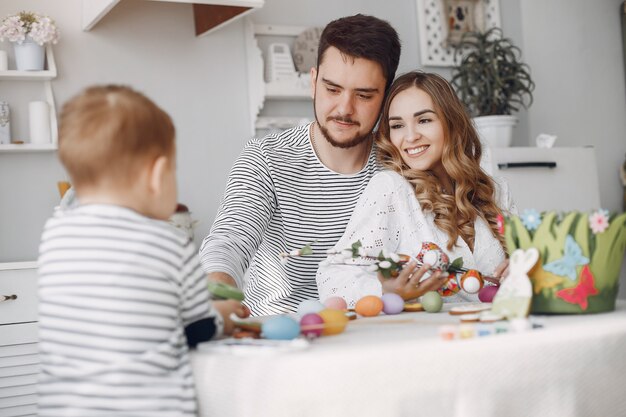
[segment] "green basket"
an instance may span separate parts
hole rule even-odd
[[[512,253],[515,249],[536,247],[540,254],[540,260],[529,273],[533,288],[531,314],[581,314],[605,312],[614,310],[618,289],[621,265],[626,247],[626,213],[611,215],[602,209],[591,214],[576,212],[563,213],[549,212],[539,213],[533,210],[527,210],[519,216],[506,218],[504,233],[508,251]]]

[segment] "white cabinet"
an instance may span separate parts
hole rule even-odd
[[[36,416],[36,388],[39,363],[37,341],[37,271],[35,262],[21,262],[17,263],[0,263],[0,416]]]
[[[57,70],[51,45],[46,45],[46,53],[47,69],[42,71],[24,71],[12,70],[0,71],[0,84],[18,82],[42,82],[43,92],[45,100],[48,104],[50,115],[50,121],[51,143],[45,144],[34,144],[28,143],[26,133],[23,128],[19,133],[19,138],[24,138],[25,143],[19,144],[0,144],[0,153],[9,152],[31,152],[52,151],[57,149],[57,142],[58,134],[55,102],[51,82],[57,75]],[[22,103],[23,108],[27,103]],[[8,100],[10,106],[12,100]],[[27,108],[21,110],[27,112]]]
[[[535,209],[539,211],[569,211],[573,210],[590,211],[600,208],[599,184],[594,147],[569,147],[548,148],[526,147],[495,147],[485,150],[482,165],[485,170],[494,176],[504,178],[509,185],[512,196],[519,209]]]

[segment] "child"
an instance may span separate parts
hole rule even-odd
[[[499,214],[516,210],[506,187],[502,181],[496,182],[480,169],[481,145],[470,118],[448,82],[439,75],[415,71],[404,75],[394,81],[385,102],[376,141],[379,162],[386,169],[373,177],[361,197],[344,234],[334,248],[338,252],[360,240],[365,250],[376,255],[382,250],[415,256],[424,241],[434,242],[449,254],[450,260],[462,257],[465,268],[474,269],[495,277],[504,276],[507,265],[502,237],[498,234],[497,219]],[[397,278],[387,279],[365,269],[353,266],[333,264],[332,255],[328,263],[322,263],[316,276],[321,300],[333,296],[342,296],[351,306],[363,296],[393,292],[402,296],[405,300],[415,298],[442,286],[446,275],[436,271],[430,278],[422,279],[429,265],[418,268],[415,263],[409,263]],[[477,301],[477,296],[460,292],[445,301]]]
[[[40,354],[39,415],[139,415],[164,416],[197,415],[197,409],[188,349],[221,333],[232,333],[231,313],[244,316],[242,304],[232,301],[210,304],[207,283],[191,239],[165,222],[177,207],[177,192],[175,170],[175,129],[169,116],[145,96],[127,87],[102,86],[89,88],[69,101],[63,108],[60,121],[59,156],[71,178],[79,203],[76,207],[58,210],[45,226],[40,247],[39,267],[40,327]]]

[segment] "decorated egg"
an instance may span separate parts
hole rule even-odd
[[[326,308],[339,310],[343,310],[343,311],[347,310],[347,304],[345,300],[341,297],[337,296],[333,296],[326,299],[323,303],[323,304]]]
[[[479,300],[482,302],[487,303],[491,303],[497,292],[499,288],[499,286],[493,285],[489,285],[484,287],[479,291],[478,296]]]
[[[324,322],[324,328],[322,332],[323,335],[334,335],[339,334],[343,332],[349,320],[345,313],[339,310],[331,309],[324,309],[318,313]]]
[[[474,294],[479,292],[483,287],[484,281],[480,272],[476,270],[471,269],[461,275],[459,280],[461,288],[466,292],[470,294]]]
[[[300,333],[300,326],[295,320],[287,316],[276,316],[264,321],[261,328],[263,337],[267,339],[278,340],[291,340],[297,337]]]
[[[443,300],[440,294],[436,291],[431,291],[424,294],[421,298],[421,303],[425,311],[432,313],[439,312],[442,308],[443,304]]]
[[[401,313],[404,309],[404,299],[399,295],[395,293],[387,293],[382,295],[381,299],[383,303],[383,311],[385,314],[392,315]]]
[[[419,262],[423,264],[428,264],[434,269],[439,269],[446,270],[449,266],[450,261],[448,255],[436,244],[432,242],[423,242],[421,248],[416,257]]]
[[[457,279],[457,275],[454,273],[449,273],[448,277],[445,279],[444,284],[436,291],[443,297],[448,297],[454,295],[460,291],[460,286]]]
[[[301,318],[300,323],[301,333],[307,337],[311,338],[320,337],[324,329],[324,321],[322,317],[318,314],[314,313],[308,313]]]
[[[298,306],[297,313],[300,318],[309,313],[317,313],[326,308],[319,300],[313,299],[303,300]]]
[[[369,317],[377,316],[383,309],[383,303],[382,299],[378,297],[373,295],[369,295],[362,298],[356,303],[355,308],[356,313],[362,316]]]

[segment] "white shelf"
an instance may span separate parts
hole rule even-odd
[[[307,27],[297,26],[254,24],[249,18],[245,27],[248,76],[249,101],[251,124],[251,134],[256,135],[256,129],[267,129],[269,119],[273,123],[269,128],[277,127],[274,123],[279,120],[278,124],[282,126],[289,120],[296,121],[304,119],[297,117],[282,117],[264,118],[258,116],[264,105],[266,100],[281,100],[294,101],[311,100],[310,74],[296,74],[291,77],[270,82],[266,82],[263,75],[264,69],[263,54],[256,38],[260,36],[296,37],[304,31]]]
[[[37,261],[26,261],[24,262],[0,262],[0,271],[3,270],[10,270],[31,269],[36,269],[37,267]]]
[[[56,108],[51,82],[57,75],[57,68],[51,44],[46,45],[46,57],[47,69],[42,71],[22,71],[14,70],[0,71],[0,81],[4,82],[15,81],[24,81],[43,82],[45,100],[48,104],[50,115],[50,121],[51,143],[45,144],[32,144],[28,143],[20,144],[0,144],[0,153],[12,152],[13,153],[53,151],[57,149],[58,132]]]
[[[9,70],[7,71],[0,71],[0,80],[30,81],[48,81],[53,79],[57,76],[56,71],[47,70],[43,71],[25,71]]]
[[[230,10],[235,13],[219,13],[218,19],[222,22],[212,22],[211,26],[207,29],[199,27],[197,17],[194,9],[194,13],[196,28],[196,36],[203,36],[221,27],[230,22],[247,14],[255,9],[261,8],[264,4],[264,0],[149,0],[152,1],[159,1],[179,3],[185,3],[203,6],[222,6],[230,8],[239,8],[248,10]],[[89,31],[117,5],[122,0],[82,0],[82,26],[84,31]]]
[[[0,153],[18,153],[41,152],[45,152],[56,151],[57,147],[56,143],[44,144],[37,144],[25,143],[23,144],[0,144]]]

